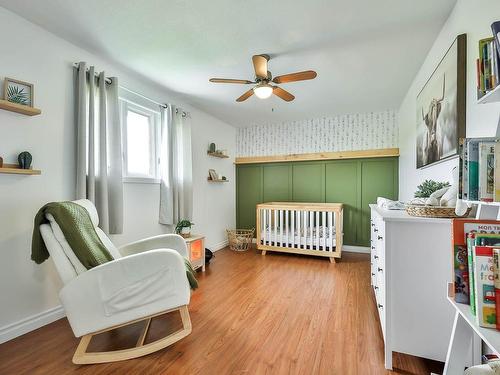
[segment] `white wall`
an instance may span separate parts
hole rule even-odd
[[[262,156],[343,151],[377,149],[398,147],[398,128],[396,118],[396,112],[392,110],[332,116],[313,119],[292,121],[272,124],[264,124],[237,129],[237,156]]]
[[[438,36],[408,91],[401,105],[398,115],[398,121],[400,128],[400,199],[405,200],[412,198],[417,185],[426,178],[451,181],[451,169],[459,164],[457,158],[420,170],[416,170],[416,158],[415,154],[416,140],[416,123],[417,119],[416,98],[421,89],[458,34],[467,33],[467,128],[466,137],[478,137],[495,136],[500,112],[500,104],[477,105],[476,88],[476,60],[478,56],[478,40],[492,35],[490,27],[492,22],[500,19],[500,3],[496,0],[458,0],[454,9]]]
[[[118,76],[122,85],[161,102],[173,102],[182,106],[191,113],[193,142],[194,217],[195,231],[207,235],[207,246],[217,246],[223,244],[225,237],[224,229],[235,225],[235,201],[234,168],[230,159],[209,159],[205,153],[209,143],[214,142],[226,149],[230,155],[235,155],[235,128],[176,100],[172,93],[129,71],[124,70],[53,35],[0,7],[0,34],[10,36],[3,39],[0,63],[0,79],[6,76],[35,83],[35,105],[42,110],[42,116],[28,117],[0,110],[0,154],[6,162],[15,162],[18,153],[27,150],[33,153],[33,166],[42,170],[42,175],[28,177],[0,174],[0,342],[60,315],[60,311],[48,317],[42,315],[37,324],[17,324],[23,320],[59,306],[57,294],[61,284],[51,261],[37,265],[29,259],[33,218],[39,208],[46,202],[73,199],[75,188],[75,147],[73,119],[73,78],[72,63],[85,60],[110,75]],[[125,184],[125,233],[112,239],[118,244],[169,231],[157,222],[158,215],[159,185]],[[229,178],[230,183],[210,186],[206,180],[208,167],[217,169]]]

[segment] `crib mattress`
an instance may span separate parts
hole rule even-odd
[[[310,247],[336,247],[336,240],[335,231],[332,229],[332,238],[330,238],[329,231],[320,227],[320,237],[316,236],[316,229],[314,226],[313,231],[313,237],[311,237],[309,228],[304,236],[303,231],[294,233],[292,238],[292,233],[288,233],[288,238],[287,238],[285,229],[281,235],[281,229],[277,228],[276,232],[268,228],[264,231],[261,232],[261,244],[276,246],[292,246],[293,243],[297,247],[300,245]]]

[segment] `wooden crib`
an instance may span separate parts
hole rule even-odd
[[[328,257],[332,262],[341,257],[343,234],[343,205],[339,203],[306,203],[284,202],[269,202],[256,205],[256,224],[257,230],[256,234],[257,248],[264,256],[267,251],[274,251]]]

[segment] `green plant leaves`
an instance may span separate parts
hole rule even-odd
[[[10,102],[16,103],[24,105],[28,105],[29,103],[29,96],[28,92],[26,92],[24,88],[20,88],[16,86],[9,86],[7,89],[7,100]]]
[[[427,198],[434,192],[445,187],[449,187],[451,185],[447,182],[439,182],[431,180],[425,180],[423,183],[417,186],[417,190],[414,195],[417,198]]]

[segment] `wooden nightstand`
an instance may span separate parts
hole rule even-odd
[[[204,243],[205,239],[204,236],[196,235],[192,235],[188,238],[185,238],[186,243],[188,251],[189,259],[192,265],[195,270],[201,267],[203,272],[205,271],[205,247]]]

